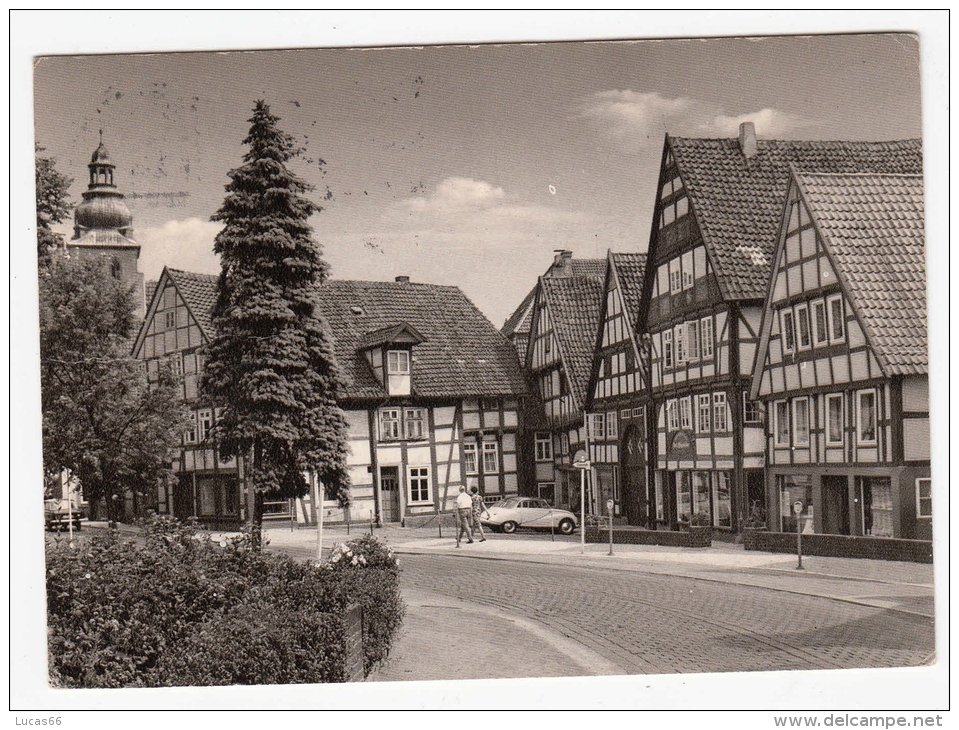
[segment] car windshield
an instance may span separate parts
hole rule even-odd
[[[519,498],[515,497],[504,499],[494,504],[493,507],[504,508],[516,508],[519,502]]]

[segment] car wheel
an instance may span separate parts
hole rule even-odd
[[[561,520],[558,526],[560,533],[564,535],[569,535],[573,533],[575,529],[575,525],[573,521],[567,518],[562,520]]]
[[[518,526],[516,522],[508,521],[503,523],[501,527],[502,532],[509,534],[514,534]]]

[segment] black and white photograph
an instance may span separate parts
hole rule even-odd
[[[12,117],[24,115],[11,130],[11,709],[17,721],[119,709],[165,724],[161,711],[374,709],[521,710],[620,709],[663,711],[661,722],[702,722],[696,711],[733,710],[716,721],[745,726],[941,726],[948,704],[948,264],[947,11],[849,13],[692,11],[123,11],[13,12]]]

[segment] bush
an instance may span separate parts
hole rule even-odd
[[[369,567],[338,565],[322,569],[284,556],[252,550],[250,534],[217,542],[170,518],[157,517],[147,524],[143,538],[123,540],[115,530],[93,536],[74,550],[64,544],[51,547],[47,567],[48,628],[51,682],[63,687],[105,687],[332,682],[344,681],[343,616],[350,602],[364,606],[364,667],[367,674],[388,652],[403,614],[396,563],[389,550],[370,538],[357,548]]]

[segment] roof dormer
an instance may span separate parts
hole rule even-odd
[[[411,325],[405,322],[401,322],[395,325],[367,332],[360,337],[358,343],[358,350],[363,352],[377,379],[384,386],[389,396],[403,396],[411,394],[411,383],[414,346],[423,342],[427,339]]]

